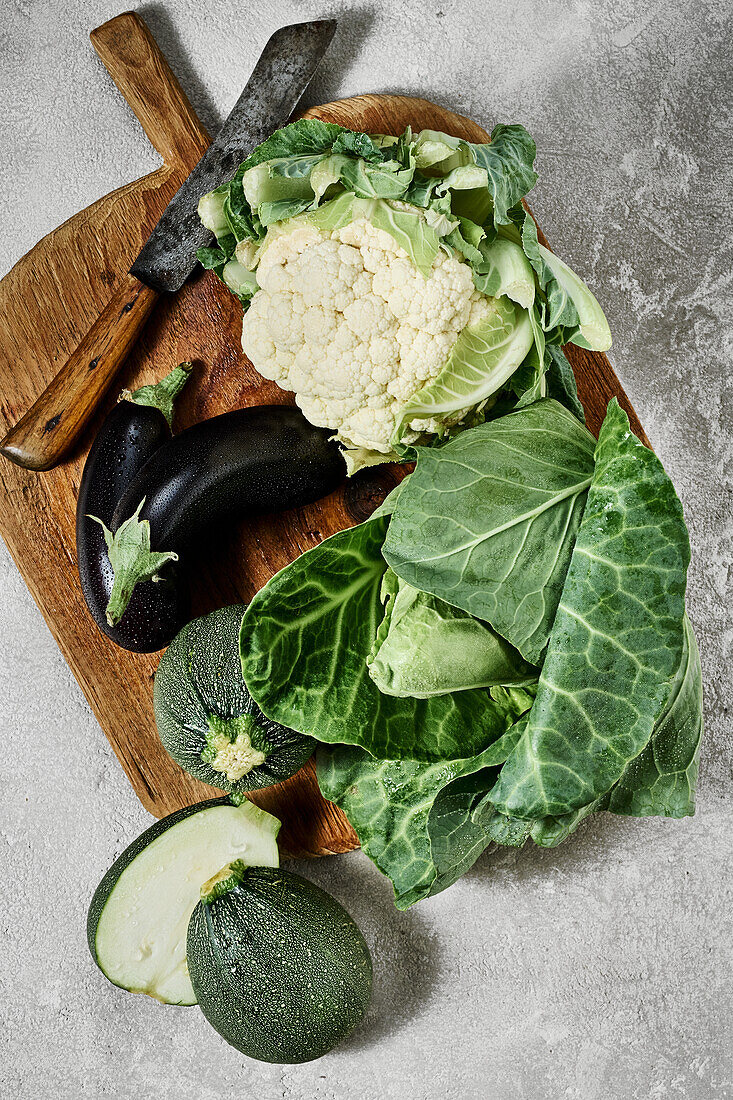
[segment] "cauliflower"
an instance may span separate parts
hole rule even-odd
[[[504,408],[547,396],[550,367],[561,371],[570,404],[577,403],[570,368],[558,349],[570,341],[595,351],[610,348],[611,334],[598,302],[573,271],[539,243],[533,218],[522,206],[522,198],[535,182],[533,139],[520,125],[496,125],[488,143],[475,144],[438,131],[406,129],[399,137],[355,132],[319,119],[301,119],[275,132],[251,152],[230,181],[201,198],[198,209],[202,223],[213,232],[216,243],[196,250],[202,265],[216,273],[243,305],[242,349],[262,375],[295,393],[297,403],[311,423],[332,429],[343,448],[349,471],[403,456],[405,445],[430,444],[483,419],[502,395]]]
[[[242,344],[245,353],[262,376],[295,393],[297,403],[311,424],[332,428],[343,445],[354,452],[358,465],[365,465],[365,452],[392,454],[390,439],[398,411],[418,390],[436,379],[463,329],[481,322],[492,310],[494,301],[475,290],[470,266],[453,253],[439,250],[427,279],[419,272],[393,236],[361,217],[330,233],[306,224],[291,223],[271,236],[260,254],[257,276],[259,286],[243,319]],[[414,432],[429,427],[428,422],[416,420],[409,425]]]

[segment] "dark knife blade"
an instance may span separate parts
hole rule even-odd
[[[196,249],[211,243],[212,235],[200,222],[197,213],[199,199],[217,186],[230,181],[249,152],[289,118],[314,74],[335,33],[336,21],[319,20],[282,27],[271,36],[247,84],[216,138],[171,201],[130,269],[131,274],[159,292],[175,292],[182,286],[196,265]]]

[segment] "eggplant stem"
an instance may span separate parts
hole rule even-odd
[[[88,517],[99,524],[102,528],[113,573],[113,584],[106,609],[106,619],[110,626],[116,625],[124,614],[136,585],[147,580],[158,579],[158,571],[169,561],[178,561],[178,555],[172,551],[155,552],[150,549],[150,525],[148,520],[139,520],[139,514],[145,502],[143,498],[132,516],[123,522],[114,534],[109,529],[99,518],[92,515]]]
[[[156,384],[143,386],[133,392],[125,389],[120,396],[120,400],[125,400],[141,405],[156,408],[162,413],[171,428],[175,400],[186,384],[193,369],[193,364],[189,362],[183,362],[174,368],[160,381]]]

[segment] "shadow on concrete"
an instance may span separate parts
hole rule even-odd
[[[191,63],[188,53],[182,42],[174,21],[164,5],[156,3],[145,3],[138,9],[138,13],[145,21],[192,105],[199,119],[212,136],[216,134],[223,121],[216,108],[206,85],[199,77]]]
[[[634,819],[601,812],[582,823],[576,832],[555,848],[541,848],[528,840],[522,848],[493,846],[484,853],[466,874],[478,881],[489,883],[498,873],[515,875],[517,879],[529,883],[538,878],[545,878],[553,872],[568,872],[582,867],[586,864],[597,864],[599,860],[610,858],[617,841],[635,825],[641,829],[649,819]]]
[[[338,25],[334,38],[322,63],[300,101],[296,111],[302,111],[312,106],[331,101],[337,97],[337,90],[348,74],[360,52],[375,19],[376,7],[372,4],[355,5],[350,11],[336,13]],[[331,13],[324,9],[323,16],[328,18]],[[358,94],[354,91],[346,94]]]
[[[338,87],[358,55],[374,18],[375,8],[372,4],[362,4],[347,12],[338,14],[338,29],[322,63],[300,101],[295,113],[334,98],[333,89]],[[213,137],[218,131],[224,120],[216,109],[205,83],[195,71],[173,20],[164,5],[156,3],[144,3],[138,13],[144,18],[201,121]],[[248,72],[242,74],[242,88],[249,77]],[[237,89],[231,107],[242,89]]]
[[[391,885],[363,855],[355,853],[349,857],[325,858],[314,861],[291,861],[287,866],[328,891],[346,908],[362,930],[370,948],[374,969],[373,999],[364,1022],[338,1049],[354,1052],[371,1046],[380,1039],[393,1036],[406,1027],[412,1027],[430,1000],[445,945],[429,930],[417,907],[402,913],[395,909]]]

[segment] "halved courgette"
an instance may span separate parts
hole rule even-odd
[[[183,1005],[196,1004],[186,962],[186,938],[189,919],[200,895],[201,885],[232,859],[270,868],[280,865],[276,838],[281,822],[247,801],[236,807],[226,799],[214,799],[181,810],[153,824],[119,856],[97,887],[89,909],[87,928],[89,947],[96,963],[111,983],[135,993],[144,993],[164,1003]]]

